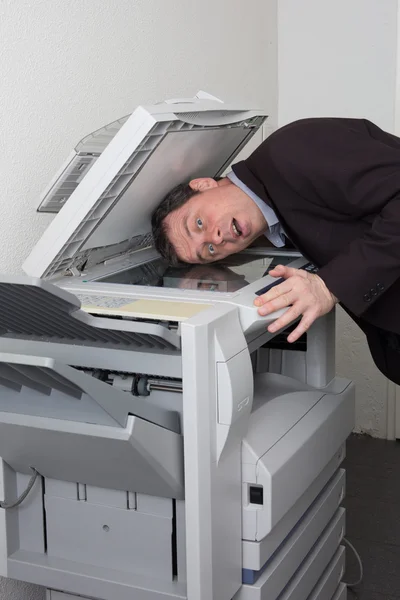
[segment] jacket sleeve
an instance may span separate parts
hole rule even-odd
[[[350,310],[357,316],[361,316],[400,276],[400,194],[384,206],[381,211],[375,218],[371,226],[363,237],[354,240],[339,254],[327,264],[320,269],[318,274],[324,281],[329,290]]]
[[[333,294],[350,310],[358,316],[371,307],[400,276],[400,139],[385,133],[366,120],[320,120],[316,119],[298,123],[295,127],[284,130],[282,136],[273,134],[269,151],[270,157],[283,176],[297,188],[302,197],[322,205],[332,216],[333,234],[335,222],[342,220],[362,220],[367,224],[361,237],[356,237],[329,262],[320,268],[319,275]]]

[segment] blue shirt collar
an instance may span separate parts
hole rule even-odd
[[[284,233],[277,216],[274,210],[262,200],[247,186],[241,181],[233,171],[230,171],[226,176],[230,181],[244,192],[253,200],[260,210],[267,222],[268,228],[264,235],[277,247],[281,247],[285,245],[285,238]]]

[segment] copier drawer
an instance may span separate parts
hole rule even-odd
[[[267,563],[265,568],[270,571],[270,584],[273,578],[280,582],[284,581],[283,587],[287,584],[291,576],[295,572],[316,542],[336,512],[344,496],[345,472],[342,468],[329,483],[321,494],[311,506],[297,525],[284,541],[279,549]],[[253,584],[262,573],[256,570],[243,569],[243,582]]]
[[[308,596],[314,588],[332,557],[335,553],[344,535],[345,517],[345,509],[339,508],[331,521],[308,556],[287,586],[284,589],[283,577],[279,582],[271,575],[271,571],[268,567],[254,585],[244,585],[235,596],[235,600],[278,600],[302,600]]]
[[[307,600],[329,600],[333,597],[343,577],[345,568],[345,550],[344,546],[340,546],[316,586]]]
[[[169,581],[173,579],[171,538],[172,534],[172,501],[169,515],[156,515],[138,511],[101,505],[94,503],[50,496],[46,495],[46,512],[47,554],[49,558],[58,558],[102,568],[107,568],[127,573],[135,573]]]
[[[260,541],[251,541],[243,540],[242,545],[243,556],[242,560],[243,564],[243,569],[260,570],[267,562],[274,553],[288,537],[299,521],[301,521],[310,507],[317,502],[324,496],[330,494],[329,490],[336,486],[340,480],[337,499],[337,506],[339,506],[345,494],[345,474],[344,469],[337,469],[345,457],[345,443],[341,449],[329,463],[299,500],[264,539]]]
[[[310,593],[317,582],[322,572],[331,559],[343,537],[344,521],[345,511],[342,507],[338,512],[331,525],[306,560],[302,567],[279,599],[280,600],[301,600],[306,597]]]
[[[262,541],[298,501],[336,454],[341,459],[343,445],[354,426],[354,387],[343,380],[332,393],[311,388],[291,393],[289,388],[296,384],[288,378],[275,375],[275,379],[265,376],[262,390],[257,385],[254,403],[255,407],[250,417],[249,430],[243,442],[242,453],[243,501],[243,540]],[[259,493],[255,502],[251,494],[255,487]]]

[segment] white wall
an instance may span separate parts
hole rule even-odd
[[[137,104],[158,101],[166,98],[193,95],[200,87],[220,97],[266,106],[276,121],[276,1],[252,0],[251,5],[241,0],[102,0],[0,0],[0,272],[16,272],[50,219],[34,212],[39,194],[75,144],[83,135],[133,110]],[[6,581],[0,581],[0,599],[19,600],[42,598],[42,592]]]
[[[270,35],[276,33],[276,22],[272,28],[269,13],[274,3],[253,0],[254,7],[249,15],[248,5],[240,0],[203,0],[199,2],[184,0],[67,0],[0,0],[0,132],[0,185],[1,239],[0,272],[16,270],[46,226],[46,218],[34,213],[39,194],[79,138],[100,126],[131,111],[139,103],[148,103],[171,97],[193,95],[200,87],[223,98],[260,103],[274,110],[274,76],[268,63]]]
[[[368,118],[390,131],[395,131],[396,60],[397,46],[397,0],[278,0],[278,124],[282,125],[298,118],[313,116],[347,116]],[[358,430],[385,437],[387,432],[387,404],[390,391],[387,380],[381,375],[372,363],[363,335],[344,313],[340,311],[338,321],[338,341],[337,363],[339,373],[353,379],[357,386],[356,421]]]

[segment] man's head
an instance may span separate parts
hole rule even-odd
[[[266,230],[267,224],[260,210],[251,198],[227,178],[216,180],[209,178],[200,178],[178,186],[167,195],[154,212],[152,216],[152,230],[157,250],[170,262],[206,263],[220,260],[247,247]]]

